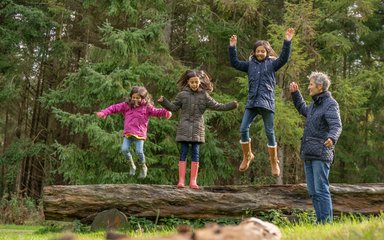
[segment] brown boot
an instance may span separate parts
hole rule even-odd
[[[244,142],[240,141],[242,147],[243,155],[243,159],[240,165],[239,170],[239,171],[243,172],[247,170],[249,167],[250,163],[254,158],[254,156],[251,150],[251,139],[249,139],[249,142]]]
[[[279,160],[277,156],[277,146],[272,147],[268,146],[269,159],[271,164],[271,168],[272,174],[273,176],[278,177],[280,175]]]

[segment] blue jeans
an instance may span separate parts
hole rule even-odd
[[[274,112],[271,111],[263,108],[254,108],[250,109],[246,108],[245,111],[240,128],[241,140],[243,142],[248,142],[250,137],[249,136],[249,131],[251,124],[259,113],[262,116],[264,124],[265,132],[266,136],[268,140],[268,146],[276,146],[276,143],[274,129]]]
[[[328,178],[330,170],[330,164],[332,163],[318,160],[305,160],[304,164],[307,186],[307,190],[312,200],[315,211],[316,212],[317,222],[320,223],[332,222],[333,218],[332,202],[331,197]]]
[[[123,143],[121,149],[122,153],[123,153],[125,158],[129,160],[133,159],[132,158],[132,156],[129,150],[130,148],[131,143],[135,143],[136,147],[136,154],[138,155],[139,163],[141,164],[145,163],[145,156],[143,150],[144,144],[144,140],[135,138],[135,137],[132,136],[128,138],[124,137],[123,139]]]
[[[191,145],[191,157],[193,162],[199,162],[199,148],[200,144],[197,142],[181,142],[180,159],[180,161],[186,161],[189,150],[189,145]]]

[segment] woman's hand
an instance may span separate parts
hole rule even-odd
[[[160,103],[164,101],[164,97],[162,96],[160,96],[158,100],[156,101]]]
[[[291,82],[289,86],[289,89],[291,93],[295,92],[299,90],[299,87],[297,83],[293,82]]]
[[[334,144],[332,139],[330,138],[328,138],[324,143],[324,144],[327,148],[331,148]]]

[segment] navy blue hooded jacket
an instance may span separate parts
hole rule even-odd
[[[229,47],[229,55],[231,66],[241,71],[248,73],[248,98],[246,108],[252,108],[259,107],[267,109],[274,112],[275,106],[275,89],[276,83],[275,72],[278,70],[287,62],[290,55],[291,47],[291,41],[284,41],[283,47],[280,56],[276,59],[272,59],[268,57],[262,61],[258,61],[253,55],[249,61],[239,61],[237,56],[236,47]]]
[[[299,113],[306,118],[304,133],[301,141],[300,156],[302,160],[319,160],[333,162],[334,156],[334,148],[342,131],[342,127],[340,115],[339,106],[335,99],[332,97],[330,92],[326,91],[312,97],[313,101],[309,106],[306,106],[305,102],[299,90],[291,94],[295,106]],[[332,139],[334,144],[333,144],[332,148],[327,148],[324,143],[328,138]]]

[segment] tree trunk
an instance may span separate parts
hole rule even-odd
[[[39,65],[39,72],[36,81],[35,85],[35,90],[33,93],[33,100],[34,98],[33,106],[30,131],[29,135],[30,139],[34,142],[45,142],[46,138],[42,133],[46,131],[45,125],[43,121],[46,116],[43,110],[39,99],[43,94],[45,86],[45,64],[47,57],[48,47],[46,44],[44,48],[41,49],[41,57]],[[18,189],[18,192],[29,196],[36,199],[40,198],[42,193],[42,188],[44,180],[44,168],[45,164],[44,159],[38,156],[27,156],[22,165],[24,166],[20,175],[20,189]]]
[[[128,215],[153,218],[173,216],[183,218],[203,218],[210,219],[222,217],[233,217],[254,216],[263,211],[280,209],[288,213],[295,209],[312,209],[311,201],[307,196],[305,184],[289,185],[249,186],[221,186],[203,187],[199,190],[192,190],[188,188],[179,190],[174,186],[165,185],[115,184],[106,184],[102,185],[73,185],[65,186],[61,185],[51,186],[45,186],[44,191],[43,202],[45,218],[52,220],[66,220],[81,219],[107,209],[116,208]],[[357,185],[333,184],[331,188],[334,209],[335,213],[347,212],[367,214],[378,213],[384,209],[384,184],[361,184]]]
[[[1,165],[0,184],[0,199],[2,199],[6,190],[6,179],[5,174],[6,176],[6,169],[4,161]],[[2,153],[4,153],[8,145],[8,132],[9,114],[8,110],[7,108],[5,115],[5,121],[3,130],[4,132]]]
[[[278,154],[279,164],[278,162],[280,169],[280,174],[276,179],[276,184],[281,185],[283,184],[284,167],[285,157],[285,149],[284,145],[280,145],[282,146],[279,149]]]

